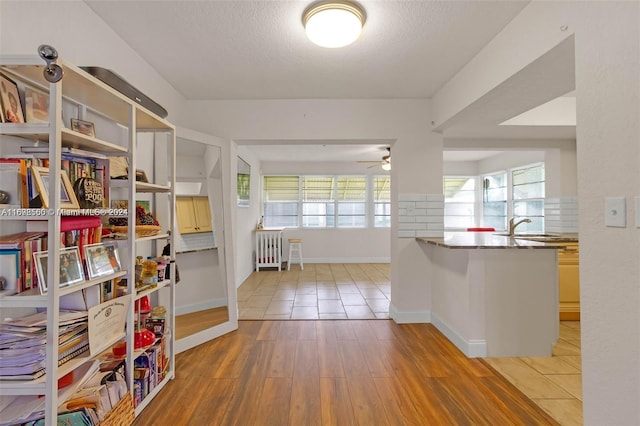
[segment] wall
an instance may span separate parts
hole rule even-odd
[[[626,197],[628,218],[636,212],[631,202],[640,187],[640,125],[637,119],[640,114],[640,2],[532,2],[458,74],[434,97],[435,116],[439,125],[450,120],[482,96],[568,37],[575,36],[575,79],[577,106],[577,187],[580,221],[581,331],[584,425],[614,424],[619,425],[640,425],[640,234],[631,221],[626,228],[611,228],[604,225],[604,198],[613,195]]]
[[[260,163],[257,158],[253,155],[245,147],[237,146],[236,155],[240,157],[251,166],[250,187],[250,198],[248,207],[241,207],[237,206],[236,200],[232,200],[236,215],[236,222],[234,238],[236,242],[236,268],[237,274],[236,287],[239,287],[242,283],[252,272],[255,268],[254,245],[254,230],[261,216],[260,193]],[[237,163],[236,156],[232,156],[232,181],[237,184],[236,176],[237,172]]]
[[[189,102],[192,113],[188,125],[201,131],[244,142],[254,140],[258,141],[317,140],[345,140],[352,139],[361,141],[384,139],[393,141],[394,166],[392,172],[392,209],[397,209],[397,194],[442,194],[442,136],[429,131],[430,104],[429,100],[331,100],[318,99],[312,100],[204,101]],[[398,225],[397,219],[392,217],[391,238],[391,259],[392,305],[395,319],[428,321],[429,297],[429,283],[425,281],[429,265],[414,238],[397,238]],[[249,257],[250,250],[239,247],[243,240],[249,241],[249,234],[258,217],[256,213],[247,215],[245,226],[238,221],[237,235],[235,239],[238,243],[238,282],[241,282],[243,267],[249,260],[241,260],[239,256]]]

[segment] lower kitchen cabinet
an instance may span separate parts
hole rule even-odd
[[[576,242],[575,244],[567,244],[565,248],[558,251],[559,289],[559,314],[560,320],[580,320],[580,297],[579,274],[579,246]]]

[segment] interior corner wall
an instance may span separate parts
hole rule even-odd
[[[236,217],[234,232],[236,245],[235,261],[236,271],[236,287],[239,287],[255,268],[254,251],[254,231],[261,215],[261,206],[260,201],[261,197],[260,170],[260,161],[243,146],[239,146],[234,143],[236,150],[236,158],[240,157],[251,166],[250,179],[250,198],[248,207],[241,207],[237,205],[236,199],[233,200]],[[232,159],[232,178],[237,184],[237,161]]]

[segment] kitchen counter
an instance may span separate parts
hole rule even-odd
[[[432,275],[423,279],[430,284],[430,310],[431,322],[468,357],[535,357],[550,356],[559,333],[558,308],[558,250],[565,246],[556,240],[552,243],[533,241],[488,233],[464,233],[445,233],[444,238],[418,238],[431,265]]]
[[[431,238],[427,237],[415,238],[420,242],[452,249],[557,249],[563,245],[561,243],[577,241],[577,237],[573,236],[545,236],[520,234],[512,237],[486,232],[446,232],[443,238]]]

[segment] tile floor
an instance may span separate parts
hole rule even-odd
[[[305,264],[302,271],[298,265],[292,265],[291,271],[263,270],[254,273],[238,288],[237,295],[238,299],[239,319],[244,320],[321,319],[389,319],[390,277],[390,264],[331,264]]]
[[[489,358],[485,359],[488,363],[563,426],[583,425],[582,408],[581,347],[580,336],[580,321],[560,321],[560,337],[553,351],[553,356],[544,358]]]

